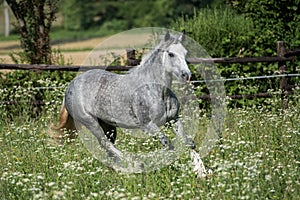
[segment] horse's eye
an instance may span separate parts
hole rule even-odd
[[[174,57],[174,53],[169,52],[168,54],[170,57]]]

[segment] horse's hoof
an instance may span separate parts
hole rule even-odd
[[[186,146],[192,149],[196,149],[196,146],[193,140],[191,139],[187,139],[186,144]]]
[[[192,149],[196,149],[196,145],[194,143],[190,145],[191,150]]]
[[[165,137],[164,137],[162,138],[161,139],[161,143],[162,145],[170,150],[174,150],[174,147],[172,143]]]
[[[160,140],[161,143],[164,147],[169,146],[169,140],[164,136],[165,137],[161,137]]]

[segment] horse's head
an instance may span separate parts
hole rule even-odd
[[[184,83],[189,82],[191,77],[191,73],[188,67],[186,60],[187,51],[182,44],[183,41],[185,37],[185,35],[183,32],[181,35],[177,35],[173,36],[168,31],[164,37],[164,39],[161,48],[163,54],[162,57],[162,63],[164,67],[165,67],[167,72],[171,73],[177,78],[179,82]]]

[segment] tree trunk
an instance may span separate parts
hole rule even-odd
[[[4,0],[4,5],[3,3],[4,7],[4,17],[5,29],[4,33],[5,37],[8,37],[10,32],[10,27],[9,20],[10,22],[9,18],[8,5],[6,1]]]

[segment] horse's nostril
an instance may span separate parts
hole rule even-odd
[[[190,82],[191,74],[187,72],[183,71],[182,70],[181,75],[182,80],[183,80],[189,83]]]
[[[185,72],[183,72],[181,76],[183,79],[187,80],[189,76],[189,74]]]

